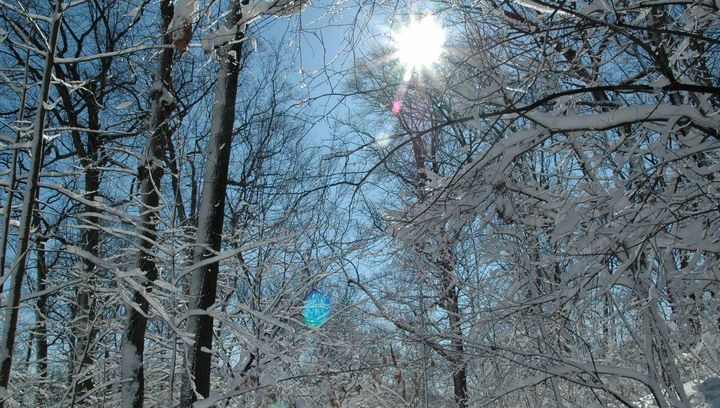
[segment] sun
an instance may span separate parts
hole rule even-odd
[[[405,71],[404,80],[407,81],[411,78],[414,71],[428,67],[437,62],[444,50],[446,35],[444,30],[436,21],[432,15],[427,15],[418,21],[413,19],[408,25],[393,33],[392,37],[396,51],[395,55],[398,59],[405,67]]]

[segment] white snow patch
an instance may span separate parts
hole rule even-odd
[[[199,0],[178,0],[175,4],[173,17],[168,29],[172,34],[173,42],[182,39],[184,35],[183,30],[186,26],[191,26],[196,19],[198,14]]]
[[[131,101],[124,101],[115,106],[115,110],[116,109],[120,110],[125,109],[131,106],[133,102]]]
[[[141,10],[142,8],[141,6],[137,6],[129,11],[125,16],[131,17],[132,18],[136,17]]]
[[[533,2],[532,0],[515,0],[516,3],[522,6],[527,7],[542,13],[555,13],[561,15],[567,15],[566,12],[558,8],[553,8]]]
[[[263,372],[260,377],[259,380],[260,386],[264,387],[271,386],[276,386],[278,382],[277,378],[273,375],[272,374],[267,372]]]
[[[124,408],[132,408],[134,397],[137,392],[139,384],[133,380],[134,374],[141,366],[140,355],[138,357],[137,348],[126,339],[122,343],[121,357],[122,355],[121,366],[121,379],[126,381],[122,385],[121,406]]]
[[[201,39],[201,47],[204,52],[209,53],[215,49],[235,39],[236,33],[236,29],[231,29],[225,26],[222,26]]]

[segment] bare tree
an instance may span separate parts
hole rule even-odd
[[[140,185],[142,208],[142,222],[139,228],[141,238],[139,260],[139,269],[143,274],[142,289],[134,292],[132,305],[129,309],[127,326],[123,343],[122,376],[131,380],[123,384],[122,406],[139,408],[143,406],[145,389],[143,363],[145,338],[149,305],[147,298],[154,282],[159,276],[158,265],[154,253],[157,242],[157,227],[159,223],[160,188],[164,171],[164,158],[166,154],[166,147],[171,134],[167,123],[175,105],[172,95],[172,68],[173,50],[170,46],[173,42],[173,33],[168,31],[174,12],[172,3],[168,0],[160,3],[162,43],[165,47],[160,52],[150,96],[151,105],[148,127],[148,142],[138,172],[138,180]]]
[[[210,393],[211,354],[213,335],[213,319],[209,312],[216,299],[217,288],[218,260],[212,260],[219,252],[221,248],[225,206],[225,200],[233,130],[238,80],[241,64],[244,27],[242,20],[242,4],[237,0],[230,2],[230,9],[227,15],[225,26],[232,35],[225,43],[217,49],[218,63],[218,72],[212,112],[210,133],[203,175],[203,185],[197,219],[197,237],[194,251],[190,290],[189,316],[186,330],[193,336],[193,344],[186,350],[187,370],[184,374],[180,406],[189,408],[199,395],[206,398]]]
[[[382,140],[381,159],[371,166],[372,173],[388,169],[410,185],[419,184],[409,172],[430,155],[420,141],[440,136],[444,144],[470,134],[474,142],[451,148],[458,166],[445,173],[433,171],[422,199],[400,196],[392,230],[408,242],[420,244],[452,225],[467,232],[458,235],[458,248],[474,242],[473,250],[480,259],[473,285],[463,287],[469,307],[481,306],[465,325],[476,329],[463,337],[466,360],[479,367],[478,354],[496,366],[481,377],[509,379],[477,387],[485,392],[475,397],[484,405],[529,398],[537,404],[563,405],[580,401],[631,404],[647,397],[660,406],[691,405],[698,397],[684,391],[691,376],[672,356],[689,347],[701,348],[700,334],[715,330],[717,315],[706,308],[715,303],[717,279],[708,267],[717,261],[713,250],[682,238],[691,229],[714,243],[718,237],[704,228],[717,224],[717,213],[701,191],[712,188],[715,178],[702,170],[717,159],[717,132],[712,113],[716,110],[717,85],[708,79],[707,60],[715,58],[709,15],[715,7],[709,4],[647,6],[617,1],[606,8],[594,4],[584,7],[540,1],[518,4],[495,2],[490,10],[468,4],[437,16],[463,26],[462,35],[453,39],[445,58],[421,83],[426,92],[446,97],[445,111],[417,126],[396,127],[383,138],[368,141],[365,148]],[[372,80],[359,79],[365,95],[380,95],[373,104],[386,110],[375,114],[387,122],[391,103],[405,95],[405,110],[412,95],[403,92],[409,86],[393,82],[399,72],[389,68]],[[416,325],[385,311],[400,330],[417,335]],[[703,145],[701,155],[689,152],[689,139]],[[383,312],[383,297],[367,288]],[[374,123],[357,133],[372,135]],[[701,17],[690,22],[681,17],[694,13]],[[702,363],[705,377],[717,374]],[[691,43],[697,59],[686,58]],[[449,248],[448,242],[434,241],[439,248]],[[619,378],[631,378],[627,384],[618,385]],[[716,362],[717,355],[710,353],[704,357]],[[696,263],[686,263],[691,253]],[[688,337],[678,327],[687,327]],[[392,183],[382,191],[393,191]]]
[[[4,401],[7,397],[7,388],[10,380],[12,360],[17,327],[22,284],[25,276],[27,253],[30,248],[31,237],[30,232],[38,187],[40,170],[42,165],[46,109],[54,64],[55,50],[62,18],[63,7],[62,2],[58,1],[51,19],[51,30],[48,36],[48,40],[43,77],[34,123],[31,150],[32,160],[30,169],[27,175],[27,181],[23,201],[18,240],[18,244],[15,251],[17,258],[10,273],[12,277],[12,284],[11,291],[4,309],[3,329],[0,347],[0,386],[1,394],[0,406],[4,406]]]

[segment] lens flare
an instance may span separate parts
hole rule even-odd
[[[307,326],[314,327],[320,327],[329,319],[331,311],[331,301],[330,296],[318,289],[314,289],[305,297],[303,312],[304,322]]]
[[[396,115],[400,113],[402,106],[402,101],[398,99],[394,101],[391,108],[391,112]]]

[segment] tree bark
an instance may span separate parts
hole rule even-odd
[[[85,274],[89,281],[78,289],[78,296],[76,314],[79,328],[76,335],[74,350],[75,376],[82,378],[75,383],[75,394],[73,398],[73,404],[79,398],[94,388],[94,382],[91,376],[83,377],[83,369],[88,367],[94,363],[91,351],[96,329],[94,327],[95,314],[94,283],[93,277],[96,266],[90,259],[83,259]],[[84,197],[93,203],[100,187],[100,171],[94,167],[94,160],[90,158],[95,156],[94,151],[91,156],[81,158],[85,172],[84,182],[86,190]],[[83,233],[83,248],[96,257],[99,252],[100,235],[96,225],[100,222],[97,216],[88,215],[85,220],[89,225]],[[89,136],[94,132],[88,132],[88,152],[96,150],[95,136]],[[89,204],[84,207],[89,214],[96,212],[95,208]]]
[[[144,343],[147,326],[147,316],[149,305],[146,296],[152,289],[153,282],[158,278],[157,260],[154,254],[157,238],[157,225],[159,221],[158,209],[160,202],[160,184],[164,173],[163,164],[167,141],[170,136],[167,122],[175,106],[174,102],[168,99],[169,91],[172,87],[172,61],[175,50],[167,45],[172,44],[172,36],[167,31],[173,16],[174,7],[171,0],[163,0],[161,4],[163,43],[166,47],[161,52],[154,76],[154,83],[150,91],[151,113],[149,124],[150,136],[138,172],[142,205],[141,210],[141,234],[139,261],[139,268],[143,275],[142,282],[145,291],[133,291],[133,301],[138,307],[128,307],[128,318],[122,345],[123,357],[121,364],[121,375],[125,381],[122,386],[121,407],[126,408],[142,408],[144,401]]]
[[[48,374],[48,351],[47,328],[47,316],[48,312],[47,307],[47,294],[43,294],[38,299],[36,305],[36,326],[34,335],[36,342],[36,366],[39,378],[39,383],[36,392],[35,404],[39,407],[44,406],[46,394],[45,396]],[[37,239],[37,253],[36,257],[37,267],[37,289],[38,293],[43,293],[47,288],[47,266],[45,258],[45,238]]]
[[[232,9],[226,21],[226,27],[235,31],[234,41],[224,45],[218,49],[219,68],[215,91],[210,133],[204,170],[203,186],[197,219],[197,235],[193,258],[194,264],[198,264],[218,253],[221,248],[226,188],[228,175],[240,62],[242,45],[243,27],[237,26],[242,18],[240,0],[233,0]],[[213,318],[206,313],[215,301],[219,266],[218,262],[212,262],[194,269],[191,276],[189,309],[191,313],[186,330],[194,336],[194,343],[186,349],[186,370],[182,381],[180,407],[189,408],[198,396],[208,397],[210,391],[211,355],[208,351],[212,349],[213,329]]]
[[[3,213],[3,218],[2,229],[0,233],[0,293],[3,293],[3,283],[2,279],[5,274],[6,254],[9,233],[10,219],[12,212],[12,208],[14,197],[17,174],[18,149],[14,147],[11,164],[6,203]],[[29,49],[26,55],[24,73],[24,79],[23,88],[20,100],[20,106],[18,118],[18,124],[21,125],[24,119],[25,103],[27,95],[29,72],[28,73],[30,52]],[[15,135],[15,145],[22,139],[19,129]]]
[[[31,148],[31,161],[24,196],[18,236],[18,245],[15,252],[17,259],[11,272],[13,280],[7,303],[3,310],[4,314],[2,338],[0,345],[0,391],[7,391],[10,378],[13,352],[16,333],[22,284],[26,271],[26,263],[30,240],[30,232],[34,207],[43,155],[44,135],[44,124],[47,111],[45,107],[48,98],[55,56],[55,52],[62,15],[62,2],[58,0],[55,7],[48,47],[33,132],[33,136]],[[4,400],[0,400],[0,408],[4,407]]]
[[[62,101],[67,117],[67,121],[71,128],[70,132],[73,144],[83,169],[85,192],[82,196],[90,203],[95,202],[100,189],[101,181],[100,158],[99,154],[103,143],[99,136],[100,126],[99,116],[101,107],[97,100],[95,82],[90,82],[81,92],[88,111],[87,127],[81,124],[76,104],[73,100],[70,90],[62,83],[56,84],[56,89]],[[73,342],[74,354],[71,363],[71,382],[74,388],[72,407],[81,396],[94,388],[92,377],[77,380],[81,377],[83,368],[90,366],[94,361],[90,352],[96,330],[91,323],[95,320],[94,287],[94,277],[96,266],[90,259],[83,259],[84,275],[88,281],[78,288],[77,303],[73,309],[73,319],[78,321]],[[100,232],[97,226],[101,219],[93,214],[98,210],[91,204],[86,204],[83,222],[87,227],[83,229],[82,240],[82,248],[94,256],[99,256]],[[62,82],[67,81],[67,76],[76,81],[80,80],[79,74],[72,71],[67,75],[59,65],[54,68],[55,74]],[[107,79],[106,74],[110,63],[102,62],[107,67],[100,76],[100,82],[105,83]],[[83,143],[81,130],[84,126],[90,130],[86,132],[87,143]]]
[[[452,250],[449,242],[445,242],[446,248],[442,249],[440,257],[435,263],[441,274],[442,288],[444,292],[440,303],[445,310],[448,318],[450,329],[450,345],[452,358],[451,362],[453,366],[453,385],[455,402],[458,408],[466,408],[468,401],[467,376],[466,366],[464,360],[464,337],[462,332],[458,290],[455,277],[453,273],[453,261]]]

